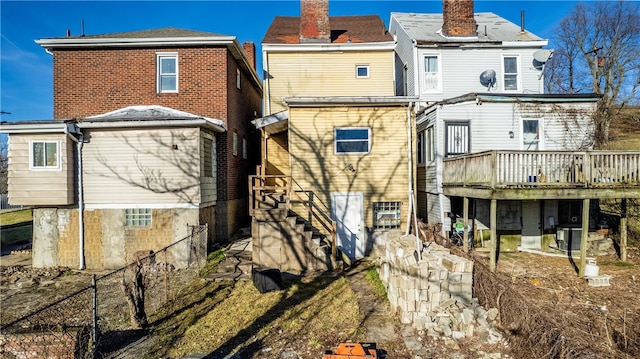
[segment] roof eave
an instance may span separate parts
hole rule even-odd
[[[174,45],[228,45],[237,39],[235,36],[210,36],[208,37],[167,37],[145,38],[95,38],[91,37],[81,38],[50,38],[35,40],[35,42],[46,49],[84,47],[98,47],[102,46],[115,47],[143,46]]]

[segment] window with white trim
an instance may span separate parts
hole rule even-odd
[[[126,226],[141,227],[147,227],[151,226],[152,220],[152,210],[147,208],[148,209],[142,208],[133,208],[129,209],[125,209],[125,222]]]
[[[237,69],[236,72],[236,83],[237,89],[241,89],[241,73],[240,69]]]
[[[360,127],[355,127],[351,128],[334,128],[334,149],[336,154],[366,154],[370,152],[370,146],[371,142],[370,140],[371,132],[370,128]]]
[[[505,91],[517,91],[520,89],[519,66],[519,56],[503,56],[503,72],[504,76],[503,85]]]
[[[61,169],[60,146],[60,141],[32,141],[30,148],[30,168],[38,170],[57,170]]]
[[[369,65],[356,65],[356,78],[369,78]]]
[[[419,164],[424,164],[425,162],[425,141],[426,131],[422,131],[418,133],[417,138],[417,160]]]
[[[401,218],[401,202],[374,202],[373,206],[374,218],[374,228],[379,229],[395,229],[400,228]]]
[[[439,55],[432,54],[428,54],[423,57],[424,61],[424,73],[423,90],[426,92],[434,92],[441,91],[441,82],[440,59]]]
[[[434,127],[432,126],[426,129],[425,147],[426,151],[425,155],[426,161],[427,163],[432,162],[435,160],[435,150],[434,131]]]
[[[178,53],[157,53],[157,93],[174,93],[178,92]]]
[[[203,170],[202,177],[215,177],[216,165],[216,158],[215,153],[216,149],[215,148],[213,139],[205,137],[203,140]]]

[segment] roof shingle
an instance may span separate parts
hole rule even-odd
[[[350,41],[352,43],[365,43],[386,42],[393,41],[393,37],[388,32],[382,20],[376,15],[365,15],[363,16],[333,16],[329,17],[331,32],[331,43],[346,43]],[[299,35],[300,27],[300,17],[293,17],[277,16],[270,26],[262,41],[263,44],[300,44],[300,39]]]

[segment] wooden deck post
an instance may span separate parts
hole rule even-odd
[[[466,254],[469,250],[469,241],[468,222],[469,202],[469,198],[465,196],[464,198],[463,196],[463,224],[464,228],[463,233],[463,249]]]
[[[495,272],[496,266],[497,252],[496,254],[497,248],[497,216],[497,200],[492,198],[490,206],[490,237],[491,241],[490,252],[490,268],[491,272]]]
[[[584,277],[584,272],[586,264],[586,251],[588,234],[589,224],[589,215],[590,199],[586,198],[587,199],[583,199],[582,218],[582,231],[580,249],[580,256],[579,277]]]
[[[620,257],[621,261],[627,261],[627,202],[626,198],[622,198],[621,205],[620,229]]]

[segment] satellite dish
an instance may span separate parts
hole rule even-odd
[[[538,62],[543,64],[547,62],[552,56],[554,51],[554,49],[541,49],[534,52],[533,55],[534,60]]]
[[[496,72],[493,70],[489,69],[484,71],[480,74],[480,83],[484,86],[489,90],[496,84]]]

